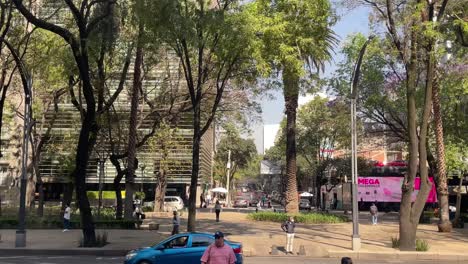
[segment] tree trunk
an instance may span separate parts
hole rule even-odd
[[[96,242],[95,229],[89,201],[86,191],[87,191],[86,180],[87,173],[86,172],[89,160],[90,149],[92,149],[93,139],[96,135],[97,131],[95,101],[91,83],[88,57],[86,45],[87,45],[85,40],[87,37],[84,33],[80,32],[81,42],[81,50],[74,50],[74,54],[80,74],[82,85],[83,94],[86,102],[86,112],[83,118],[77,148],[76,163],[76,167],[73,174],[75,181],[76,195],[79,206],[80,212],[83,236],[83,247],[90,247],[95,246]]]
[[[6,67],[2,68],[2,73],[0,81],[1,88],[0,107],[0,135],[2,134],[3,120],[4,105],[8,88],[9,87],[4,85],[5,83],[7,72]],[[3,155],[1,144],[2,146],[1,136],[0,139],[0,158],[4,156]]]
[[[141,67],[143,62],[143,48],[142,44],[143,26],[140,21],[139,27],[138,40],[135,63],[134,66],[133,87],[132,92],[130,116],[129,129],[128,149],[127,164],[127,170],[125,188],[126,188],[125,203],[124,218],[129,220],[133,218],[133,195],[135,190],[134,175],[137,164],[135,164],[136,156],[136,148],[137,126],[138,113],[139,91],[141,89],[142,85]]]
[[[417,35],[414,29],[411,33],[411,48],[410,61],[407,67],[407,79],[406,83],[407,105],[407,118],[409,138],[409,148],[408,146],[409,156],[408,171],[404,178],[404,181],[402,185],[402,197],[400,205],[400,223],[399,227],[400,241],[400,250],[415,250],[416,230],[418,224],[413,222],[412,211],[412,201],[411,196],[414,189],[414,184],[417,172],[418,164],[418,139],[416,122],[417,118],[416,113],[415,92],[416,88],[417,60],[417,53],[416,55],[417,45],[416,43]]]
[[[156,212],[160,212],[164,211],[164,198],[166,190],[167,183],[166,178],[166,173],[165,169],[160,168],[159,173],[156,180],[155,196],[154,207],[153,211]]]
[[[76,167],[74,175],[75,181],[76,195],[80,211],[82,228],[84,243],[83,247],[93,247],[96,243],[95,229],[90,206],[86,191],[87,191],[86,184],[86,170],[89,159],[89,138],[92,128],[95,124],[94,113],[87,112],[83,121],[78,144],[76,160]]]
[[[116,156],[111,154],[110,159],[111,163],[113,164],[116,169],[117,173],[116,177],[114,178],[113,185],[116,196],[116,219],[121,219],[123,218],[123,214],[122,197],[120,185],[122,179],[125,174],[125,173],[121,168],[120,164]]]
[[[189,201],[189,210],[187,228],[187,232],[193,232],[197,230],[195,230],[196,218],[196,206],[197,188],[199,172],[199,166],[200,146],[201,142],[200,113],[200,105],[199,103],[194,106],[194,115],[193,126],[194,132],[193,136],[192,159],[192,170],[190,190]]]
[[[36,181],[34,178],[34,174],[32,173],[30,173],[27,182],[26,201],[26,205],[29,205],[31,211],[34,210],[35,204],[35,197],[36,185]]]
[[[296,150],[296,112],[298,104],[298,84],[299,80],[295,77],[294,73],[289,73],[285,70],[283,73],[284,95],[285,101],[285,112],[287,117],[286,136],[286,170],[287,178],[286,182],[285,205],[286,213],[298,213],[298,202],[297,181]]]
[[[448,194],[447,177],[445,159],[445,151],[443,131],[443,126],[439,91],[439,87],[437,77],[435,77],[433,88],[433,108],[435,131],[436,140],[437,162],[437,187],[439,203],[439,208],[440,220],[438,224],[438,228],[439,232],[452,232],[452,225],[449,219],[449,211]]]
[[[423,106],[423,115],[420,124],[419,143],[417,135],[415,97],[417,68],[416,63],[416,52],[417,48],[416,37],[417,31],[412,28],[411,39],[411,60],[408,69],[407,95],[408,111],[408,124],[410,143],[410,153],[409,176],[405,177],[405,182],[402,187],[402,197],[400,217],[400,250],[415,250],[416,231],[420,217],[424,209],[431,186],[428,177],[427,154],[426,144],[427,138],[428,125],[432,107],[432,88],[434,73],[435,59],[433,53],[433,47],[429,43],[427,47],[427,70],[425,90],[425,100]],[[411,196],[417,171],[417,166],[419,162],[420,188],[415,201],[411,206]]]

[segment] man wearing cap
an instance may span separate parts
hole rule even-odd
[[[228,245],[224,243],[224,234],[218,230],[214,235],[216,241],[208,247],[205,251],[201,259],[201,264],[234,264],[236,261],[236,257],[232,248]]]

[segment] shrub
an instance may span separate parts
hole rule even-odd
[[[153,207],[151,206],[143,206],[142,208],[143,212],[152,212],[153,211]]]
[[[391,237],[392,247],[393,248],[399,248],[400,244],[400,239],[397,237]]]
[[[315,224],[326,223],[340,223],[347,222],[348,218],[341,216],[334,215],[330,214],[320,213],[307,213],[305,214],[301,213],[294,216],[297,223]],[[248,213],[248,219],[259,221],[284,222],[288,219],[289,215],[285,213],[267,212],[259,212],[255,213]]]
[[[416,251],[428,251],[429,249],[429,245],[427,241],[425,240],[420,239],[416,239]]]

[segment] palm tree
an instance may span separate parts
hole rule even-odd
[[[333,23],[332,18],[331,6],[328,0],[306,0],[302,1],[282,0],[272,0],[268,1],[259,1],[253,4],[252,9],[256,11],[256,19],[260,26],[262,45],[262,58],[272,69],[282,73],[283,91],[285,102],[285,113],[287,117],[286,134],[286,171],[287,175],[285,199],[286,203],[285,207],[288,213],[298,213],[298,202],[296,172],[296,115],[299,93],[303,90],[311,90],[312,84],[318,74],[324,67],[324,63],[330,59],[332,50],[337,41],[334,32],[330,29]],[[304,77],[309,77],[306,81]]]

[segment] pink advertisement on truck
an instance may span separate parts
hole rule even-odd
[[[358,177],[358,197],[359,201],[370,202],[401,202],[401,188],[404,177],[374,177],[370,176],[368,177]],[[435,187],[433,177],[428,178],[432,184],[432,187],[427,199],[427,203],[433,203],[437,202],[437,196]],[[417,193],[419,192],[420,186],[420,178],[415,178],[415,189],[412,195],[412,200],[415,201]]]

